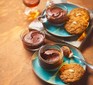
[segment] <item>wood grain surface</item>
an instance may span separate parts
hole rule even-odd
[[[25,7],[21,0],[0,0],[0,85],[49,85],[38,78],[34,73],[32,69],[31,62],[31,57],[33,53],[26,50],[24,48],[21,41],[20,35],[22,31],[22,30],[27,29],[27,25],[30,23],[27,20],[25,15],[24,14]],[[91,35],[89,38],[86,42],[84,46],[84,48],[82,48],[82,52],[86,60],[92,64],[93,64],[93,31]],[[87,68],[87,70],[84,77],[79,81],[71,85],[93,85],[93,70]],[[88,0],[86,3],[87,0],[68,0],[75,3],[76,3],[80,5],[85,6],[91,9],[93,9],[93,4],[92,6],[93,1],[92,0]],[[41,11],[42,10],[44,9],[46,0],[41,0],[41,1],[38,7]]]

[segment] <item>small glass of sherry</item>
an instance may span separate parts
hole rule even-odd
[[[39,16],[40,12],[37,8],[37,7],[40,2],[40,0],[23,0],[24,5],[27,7],[25,11],[25,13],[27,16],[28,20],[32,21]]]

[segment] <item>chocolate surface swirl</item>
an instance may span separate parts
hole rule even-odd
[[[49,21],[56,24],[60,24],[67,20],[67,15],[66,17],[67,12],[61,8],[54,6],[56,7],[49,7],[46,11],[46,17],[48,18],[48,22]]]
[[[31,45],[37,45],[43,42],[44,38],[44,35],[37,31],[33,31],[29,32],[29,33],[25,35],[23,39],[25,43],[27,43]]]

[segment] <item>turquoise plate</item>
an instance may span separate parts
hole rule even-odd
[[[57,27],[59,26],[55,26],[51,24],[47,21],[48,22],[43,23],[46,30],[53,35],[60,37],[71,37],[76,35],[72,35],[67,32],[64,28],[64,25]],[[62,4],[66,6],[68,10],[68,14],[72,9],[79,7],[78,6],[71,4],[67,3],[64,3],[60,4],[55,4],[58,6],[62,8],[63,8]]]
[[[37,52],[33,54],[32,59],[32,63],[33,69],[35,73],[39,78],[48,83],[58,85],[66,85],[66,83],[65,83],[59,78],[57,73],[55,72],[57,71],[47,71],[40,66],[38,57],[38,53]],[[86,71],[86,65],[85,65],[80,61],[74,58],[69,59],[64,56],[63,61],[64,61],[63,64],[70,63],[77,63],[80,64]],[[58,44],[60,47],[65,45],[69,46],[72,51],[74,54],[75,55],[83,59],[84,59],[82,55],[78,49],[71,45],[64,43]]]

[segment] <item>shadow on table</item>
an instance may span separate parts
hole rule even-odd
[[[90,35],[88,37],[86,40],[82,45],[80,49],[82,53],[83,51],[85,51],[88,47],[93,46],[93,30],[91,31]],[[93,28],[92,28],[93,29]]]
[[[87,81],[88,83],[88,79],[89,73],[90,72],[86,71],[83,77],[83,78],[80,79],[80,80],[76,82],[71,84],[72,85],[88,85]]]
[[[80,80],[76,82],[71,84],[72,85],[93,85],[89,83],[89,77],[92,76],[93,76],[93,70],[91,70],[91,69],[87,67],[87,69],[84,75]]]
[[[76,82],[70,85],[93,85],[93,84],[89,83],[89,78],[90,76],[93,77],[93,70],[87,67],[87,69],[82,79],[77,82]],[[83,44],[81,48],[80,49],[82,53],[88,48],[92,46],[93,46],[93,27],[92,30],[90,34],[86,40]]]

